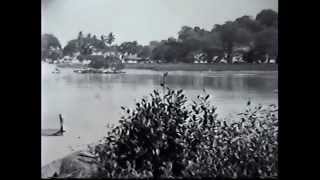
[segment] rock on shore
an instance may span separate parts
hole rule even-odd
[[[41,177],[44,178],[53,178],[51,177],[60,178],[91,178],[97,173],[98,167],[94,156],[90,155],[88,152],[84,151],[77,151],[63,158],[54,161],[42,167],[41,172]]]

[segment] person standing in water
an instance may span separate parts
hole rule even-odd
[[[61,114],[59,114],[60,126],[60,132],[63,133],[64,132],[63,127],[63,118]]]

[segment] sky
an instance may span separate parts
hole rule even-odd
[[[272,9],[278,12],[278,0],[42,0],[41,11],[41,29],[42,33],[50,33],[56,36],[59,40],[62,46],[65,46],[68,41],[77,37],[80,30],[86,35],[87,33],[96,34],[99,38],[102,34],[106,35],[110,32],[113,32],[116,38],[115,43],[119,44],[125,41],[132,41],[137,40],[139,44],[145,45],[154,40],[162,40],[171,37],[176,37],[179,30],[185,25],[193,27],[196,26],[209,30],[216,24],[221,24],[227,21],[235,19],[244,15],[255,16],[263,9]]]

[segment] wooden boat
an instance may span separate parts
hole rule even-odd
[[[62,136],[65,131],[63,128],[63,119],[61,114],[59,114],[60,125],[60,129],[42,129],[41,132],[41,136]]]

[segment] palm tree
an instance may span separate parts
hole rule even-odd
[[[91,33],[88,33],[87,38],[87,39],[91,39]]]
[[[115,38],[115,37],[112,32],[108,34],[108,36],[107,41],[106,41],[109,46],[112,46],[110,45],[114,42]]]
[[[82,39],[83,37],[82,31],[81,30],[78,34],[78,40]]]
[[[83,34],[81,30],[78,34],[78,40],[77,47],[80,53],[82,53],[82,47],[84,43],[83,40]]]

